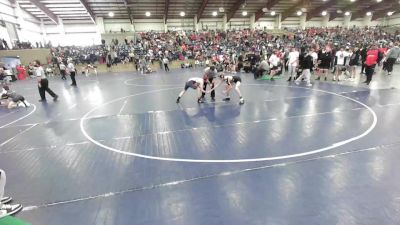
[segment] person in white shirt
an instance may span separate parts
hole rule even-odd
[[[288,81],[294,80],[296,76],[296,68],[298,67],[299,61],[299,57],[300,53],[299,52],[296,48],[292,48],[291,51],[288,56],[288,61],[287,63],[288,67],[288,71],[289,77]]]
[[[40,98],[39,102],[44,102],[46,101],[45,92],[47,92],[52,96],[54,101],[57,101],[58,97],[49,87],[49,83],[47,79],[44,71],[41,65],[39,60],[35,60],[34,63],[35,70],[35,74],[37,78],[38,84],[38,88],[41,99]]]
[[[76,73],[75,67],[71,59],[68,63],[68,67],[67,65],[69,75],[70,75],[72,83],[71,86],[77,86],[75,77]]]
[[[191,88],[195,90],[197,90],[198,94],[198,103],[203,103],[204,101],[202,95],[202,93],[209,93],[205,91],[204,90],[204,83],[209,81],[206,79],[195,77],[193,78],[191,78],[185,83],[184,90],[181,91],[177,98],[176,103],[179,103],[181,98],[189,88]],[[215,89],[215,88],[209,91],[210,92]]]
[[[336,54],[336,72],[333,77],[333,81],[341,81],[339,80],[339,76],[346,68],[346,61],[349,56],[349,54],[346,50],[345,52],[343,46]]]
[[[165,57],[163,58],[163,62],[165,70],[165,71],[169,71],[169,69],[168,65],[169,61],[167,57]]]
[[[230,101],[230,92],[233,88],[235,85],[235,90],[239,97],[239,104],[244,104],[244,100],[241,93],[240,88],[242,80],[241,79],[239,76],[225,76],[224,74],[220,74],[219,76],[221,79],[221,83],[224,82],[226,82],[226,86],[224,91],[223,92],[225,95],[226,93],[226,98],[222,100],[226,101]]]
[[[66,67],[64,63],[62,62],[61,61],[59,65],[60,71],[60,73],[62,77],[62,80],[66,80]]]
[[[313,64],[316,65],[317,65],[318,59],[318,54],[313,47],[312,49],[311,47],[311,55],[313,59]]]
[[[93,72],[97,77],[97,71],[96,67],[90,64],[87,65],[87,66],[83,68],[84,70],[85,75],[87,78],[92,70]]]
[[[278,57],[279,51],[277,48],[272,55],[271,55],[269,59],[270,67],[270,76],[271,76],[270,80],[273,81],[274,79],[273,77],[276,75],[280,75],[282,71],[281,64],[281,59]]]

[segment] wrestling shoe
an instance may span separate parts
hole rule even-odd
[[[290,78],[286,81],[289,82],[292,80],[292,77],[288,77]]]
[[[224,98],[223,101],[230,101],[230,97],[226,97],[228,98]]]
[[[3,205],[0,209],[0,218],[2,218],[6,216],[13,215],[20,211],[23,208],[21,204],[17,204],[13,205]]]
[[[176,103],[179,103],[180,101],[180,97],[178,97],[176,101]]]
[[[240,98],[239,104],[244,104],[244,99],[242,98]]]
[[[12,201],[12,198],[10,197],[5,197],[1,198],[0,202],[3,204],[6,204]]]
[[[204,103],[204,99],[202,98],[200,98],[196,101],[199,103]]]
[[[320,77],[317,77],[315,80],[319,81],[320,79]]]

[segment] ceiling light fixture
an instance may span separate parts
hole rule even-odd
[[[150,12],[146,12],[145,14],[148,18],[149,16],[150,18],[151,14]]]
[[[300,16],[304,13],[301,11],[297,11],[296,15],[297,13],[297,16]]]
[[[321,16],[326,16],[327,15],[327,11],[323,11],[321,14],[323,15]]]
[[[214,17],[218,15],[219,14],[215,11],[213,12],[212,13],[212,14]]]
[[[114,13],[113,12],[109,12],[108,15],[109,17],[113,17],[114,15]]]
[[[181,11],[183,12],[180,12],[180,16],[183,17],[185,16],[185,12]]]
[[[271,16],[275,16],[276,14],[276,12],[275,11],[271,11],[270,15],[271,13]]]
[[[394,12],[388,12],[387,14],[388,16],[392,16]]]
[[[242,14],[243,16],[247,16],[247,11],[243,11]]]
[[[372,12],[367,12],[366,14],[367,16],[371,16],[372,14]]]
[[[350,14],[351,13],[347,11],[346,13],[345,11],[345,16],[349,16]]]

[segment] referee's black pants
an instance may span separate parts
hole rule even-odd
[[[40,82],[40,87],[38,87],[40,96],[41,98],[41,100],[46,100],[45,93],[48,92],[54,99],[57,95],[49,88],[49,83],[47,79],[41,79]]]
[[[214,82],[213,84],[213,79],[215,78],[208,78],[208,81],[211,86],[211,88],[212,90],[215,86]],[[211,91],[211,98],[214,99],[215,97],[215,90]],[[204,83],[204,87],[203,90],[206,91],[207,83]],[[203,99],[206,93],[202,93],[202,97]]]

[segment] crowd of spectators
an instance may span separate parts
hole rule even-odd
[[[214,62],[216,62],[227,71],[234,72],[242,70],[250,72],[255,70],[262,60],[268,59],[269,67],[279,67],[289,69],[287,64],[290,51],[294,48],[298,50],[300,55],[312,48],[318,58],[323,49],[328,49],[332,57],[331,69],[335,68],[336,54],[341,48],[354,51],[359,55],[364,51],[364,55],[368,48],[373,45],[380,49],[383,59],[389,47],[400,40],[400,31],[386,32],[384,27],[353,27],[348,29],[343,27],[297,29],[287,30],[279,35],[270,33],[264,30],[253,30],[247,29],[231,31],[204,31],[200,32],[188,31],[171,31],[164,33],[154,31],[138,33],[134,39],[121,41],[114,39],[108,43],[103,40],[101,45],[82,47],[75,46],[63,47],[51,47],[51,53],[52,57],[48,59],[48,64],[58,68],[62,64],[66,65],[71,61],[74,65],[85,64],[106,64],[109,68],[120,63],[134,63],[137,71],[149,72],[150,65],[156,62],[163,68],[168,69],[164,66],[172,61],[180,61],[182,68],[195,66],[207,66]],[[271,62],[271,56],[276,57]],[[366,58],[360,56],[359,60]]]
[[[287,35],[275,36],[265,31],[258,30],[252,31],[248,29],[237,31],[218,32],[218,31],[197,32],[185,31],[176,31],[164,33],[152,32],[139,33],[136,40],[126,40],[120,44],[116,39],[109,43],[103,42],[102,45],[86,47],[58,47],[52,48],[53,57],[72,58],[76,64],[85,63],[106,63],[107,59],[107,55],[111,55],[112,63],[130,62],[144,58],[153,61],[162,60],[165,55],[169,60],[179,60],[192,59],[196,58],[203,61],[215,57],[224,58],[220,55],[226,56],[230,59],[248,54],[261,55],[271,55],[273,51],[277,48],[284,52],[290,47],[304,48],[311,47],[316,47],[317,49],[321,46],[330,45],[334,48],[344,47],[348,46],[353,47],[361,47],[374,43],[380,46],[385,46],[394,41],[399,40],[400,37],[398,32],[393,34],[386,33],[381,27],[357,28],[355,27],[348,29],[337,27],[333,28],[308,28],[304,30],[290,30]]]

